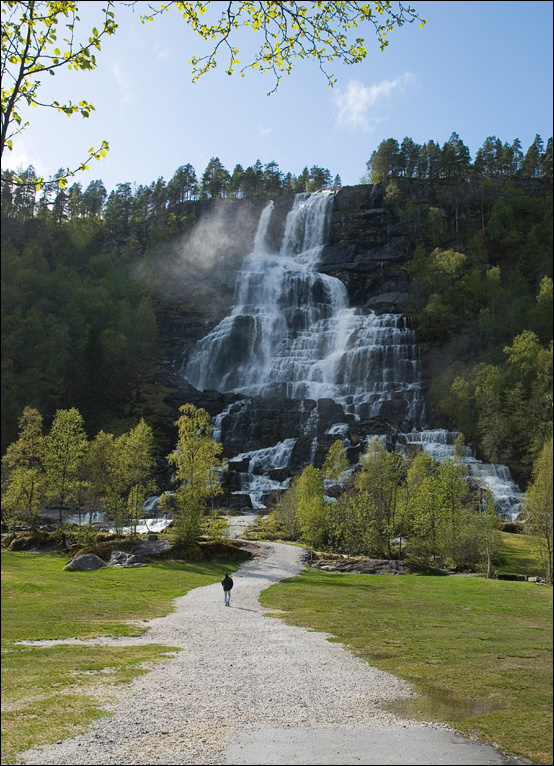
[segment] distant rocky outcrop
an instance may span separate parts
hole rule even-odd
[[[424,566],[415,562],[408,562],[400,560],[353,558],[344,557],[340,559],[317,559],[311,562],[311,566],[325,571],[331,571],[364,574],[385,574],[389,575],[424,574],[436,576],[445,576],[450,573],[446,570]]]

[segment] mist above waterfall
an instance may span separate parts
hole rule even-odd
[[[204,201],[196,203],[198,218],[192,229],[173,241],[160,245],[156,252],[143,260],[137,268],[140,277],[156,284],[161,298],[172,298],[177,295],[182,302],[192,301],[202,314],[221,317],[221,313],[229,310],[232,302],[237,273],[244,255],[252,250],[260,211],[260,204],[242,204],[232,200]]]

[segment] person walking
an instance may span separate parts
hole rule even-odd
[[[221,582],[224,592],[224,606],[230,606],[231,592],[234,584],[232,579],[226,571],[224,577]]]

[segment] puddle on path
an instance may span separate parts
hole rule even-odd
[[[424,686],[419,692],[420,696],[415,699],[400,700],[384,705],[386,710],[404,718],[415,720],[437,721],[442,722],[460,720],[485,714],[494,710],[500,710],[502,706],[483,700],[475,699],[462,699],[454,697],[450,693],[431,686]]]

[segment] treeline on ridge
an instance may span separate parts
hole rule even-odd
[[[227,198],[250,200],[268,200],[287,193],[315,192],[331,188],[337,189],[342,186],[338,174],[332,181],[330,170],[316,166],[305,167],[299,176],[282,172],[275,161],[263,165],[260,160],[245,169],[238,163],[230,174],[215,156],[209,162],[200,179],[190,162],[178,168],[168,183],[161,177],[148,185],[137,185],[130,182],[119,183],[109,195],[101,179],[93,181],[84,189],[79,181],[66,188],[50,182],[38,192],[33,184],[27,182],[37,176],[32,166],[17,174],[10,170],[2,170],[2,212],[6,216],[22,222],[35,218],[51,221],[59,225],[66,221],[80,218],[91,219],[104,218],[108,235],[116,237],[133,233],[140,238],[140,234],[167,227],[169,235],[179,231],[182,216],[187,212],[186,202]],[[52,181],[64,175],[61,169]],[[13,183],[16,175],[21,179],[21,183]]]
[[[552,138],[548,139],[545,149],[541,135],[537,135],[524,154],[521,142],[517,137],[512,143],[503,142],[495,136],[489,136],[478,150],[473,162],[468,148],[454,131],[448,141],[441,146],[432,139],[421,145],[406,136],[400,144],[396,138],[385,139],[372,154],[367,164],[368,175],[361,182],[378,183],[394,177],[415,178],[419,180],[429,180],[493,176],[519,176],[525,178],[536,178],[543,177],[552,179],[553,167],[552,150]]]

